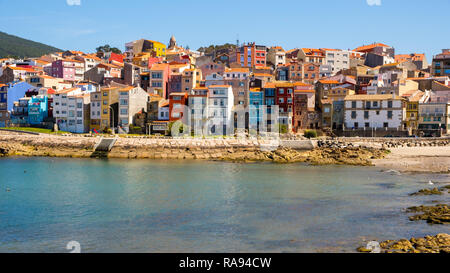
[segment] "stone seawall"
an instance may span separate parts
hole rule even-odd
[[[355,147],[342,149],[338,148],[316,148],[318,142],[309,140],[268,140],[234,139],[179,139],[147,138],[143,137],[135,138],[118,138],[111,150],[107,152],[94,151],[95,144],[101,141],[99,137],[40,135],[36,136],[30,135],[0,133],[0,156],[33,156],[99,158],[120,158],[181,159],[225,160],[229,161],[248,162],[264,161],[282,163],[304,162],[312,164],[338,164],[361,165],[372,165],[371,159],[382,158],[387,154],[386,150],[380,149]]]
[[[312,150],[315,146],[314,142],[309,140],[288,141],[288,142],[273,140],[229,139],[178,139],[156,138],[126,138],[118,137],[116,143],[109,152],[94,152],[94,146],[100,141],[100,137],[65,136],[49,135],[32,135],[2,132],[0,135],[0,153],[12,155],[37,156],[97,157],[126,158],[151,158],[192,159],[216,159],[224,156],[229,153],[267,151],[271,151],[286,147],[296,150]]]

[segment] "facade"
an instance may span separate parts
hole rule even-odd
[[[28,123],[32,125],[38,125],[42,123],[48,116],[48,96],[44,96],[40,95],[42,96],[34,96],[29,100],[28,105]]]
[[[150,79],[148,91],[150,93],[158,95],[166,99],[168,98],[168,86],[170,74],[169,64],[161,63],[163,64],[155,64],[151,67],[150,72]]]
[[[62,78],[63,80],[70,81],[79,81],[84,80],[84,62],[77,60],[68,59],[65,59],[61,60],[57,60],[52,63],[51,70],[51,76],[57,78]]]
[[[6,91],[6,95],[7,111],[11,111],[13,110],[14,102],[18,101],[21,98],[25,97],[27,91],[36,89],[35,87],[27,83],[27,82],[22,81],[20,82],[16,82],[7,84],[2,87],[4,94]]]
[[[69,88],[71,89],[66,89],[56,92],[53,96],[53,116],[57,125],[58,125],[59,130],[66,131],[73,130],[76,125],[75,119],[76,119],[76,106],[73,102],[73,96],[81,95],[82,93],[80,88]],[[71,103],[69,103],[69,98],[72,98]]]
[[[294,110],[294,89],[295,85],[292,83],[284,82],[276,82],[275,85],[276,92],[275,93],[275,102],[278,106],[279,112],[279,124],[285,128],[288,132],[292,131]]]
[[[353,52],[344,50],[330,49],[321,49],[324,51],[325,55],[325,61],[324,65],[329,65],[331,68],[331,75],[335,75],[338,72],[345,69],[349,69],[350,67],[350,57]]]
[[[450,114],[450,103],[436,103],[433,102],[429,103],[419,103],[419,123],[418,127],[419,135],[426,136],[434,136],[436,137],[449,134],[450,132],[449,128],[450,122],[449,116]]]
[[[8,85],[2,84],[0,84],[0,127],[5,127],[9,124],[10,118],[10,114],[8,110],[7,103],[7,95]]]
[[[253,131],[258,133],[260,129],[262,129],[263,124],[264,96],[264,92],[259,88],[255,88],[257,89],[251,89],[249,93],[249,101],[248,112],[249,120],[248,124],[249,132]]]
[[[67,126],[64,130],[74,133],[85,133],[89,132],[90,128],[90,94],[86,93],[81,93],[83,94],[71,95],[68,96],[68,117]]]
[[[387,94],[385,95],[350,95],[345,97],[344,116],[345,114],[345,129],[359,129],[363,128],[370,129],[375,128],[388,130],[386,129],[403,130],[403,122],[406,115],[406,112],[403,98],[396,95]]]
[[[225,84],[231,86],[233,93],[234,105],[239,105],[243,107],[247,107],[248,103],[248,95],[250,79],[249,78],[249,68],[229,68],[231,69],[226,69],[223,76],[223,80]]]
[[[207,126],[207,134],[220,135],[232,134],[231,130],[234,120],[232,113],[234,98],[232,87],[228,85],[211,85],[208,89],[208,98],[207,117],[208,121]]]
[[[417,132],[419,121],[419,104],[422,103],[426,103],[429,98],[426,93],[427,92],[420,91],[416,91],[416,92],[412,94],[407,98],[406,109],[406,117],[405,121],[407,130],[408,128],[409,134],[416,134]]]
[[[15,125],[21,124],[22,125],[27,125],[28,123],[28,108],[30,97],[23,97],[14,102],[13,108],[10,115],[11,123]]]
[[[240,66],[245,67],[266,66],[266,53],[267,49],[266,46],[261,45],[257,45],[254,43],[249,43],[245,45],[244,45],[237,49],[236,56],[236,61]]]
[[[95,92],[90,93],[91,106],[90,113],[91,111],[90,122],[90,131],[95,130],[99,132],[107,128],[117,127],[118,123],[118,107],[119,91],[122,87],[107,87]]]
[[[201,135],[205,126],[207,111],[207,107],[208,97],[207,99],[208,91],[208,87],[197,87],[193,89],[191,94],[189,94],[188,99],[189,110],[191,111],[190,115],[191,121],[190,120],[191,129],[195,135]]]
[[[133,41],[125,44],[125,53],[124,51],[125,56],[124,61],[129,62],[131,63],[134,57],[140,53],[144,53],[146,52],[150,53],[152,57],[161,57],[166,56],[166,45],[160,42],[149,40],[144,39],[140,39],[140,40]]]
[[[169,121],[175,121],[180,120],[184,121],[184,117],[189,113],[184,112],[188,103],[188,93],[186,92],[174,92],[169,95]]]
[[[267,63],[272,65],[275,67],[279,66],[280,65],[284,65],[286,62],[286,54],[282,47],[276,46],[278,47],[272,47],[268,50],[267,57]]]
[[[182,74],[181,88],[182,92],[186,92],[190,94],[193,88],[200,84],[200,82],[202,79],[202,71],[199,69],[185,69]]]
[[[450,49],[443,49],[441,53],[433,57],[433,59],[431,69],[431,74],[434,76],[450,76]]]
[[[412,54],[403,54],[395,55],[395,63],[401,63],[406,61],[410,61],[416,65],[417,69],[421,70],[424,69],[428,68],[428,63],[424,53],[420,54],[414,53],[410,53]]]
[[[130,131],[130,125],[135,125],[135,116],[137,113],[145,111],[147,108],[147,102],[149,96],[146,91],[139,87],[128,86],[130,87],[123,88],[119,90],[119,95],[118,126],[127,133],[131,132]]]
[[[8,83],[20,81],[24,81],[29,77],[34,76],[40,74],[40,73],[32,68],[19,67],[13,66],[6,66],[2,71],[0,75],[0,83],[6,84]]]

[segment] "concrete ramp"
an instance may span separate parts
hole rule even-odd
[[[117,139],[118,138],[101,138],[98,143],[94,146],[94,151],[99,152],[108,152],[111,150],[115,143]]]
[[[296,150],[312,150],[317,147],[317,142],[312,140],[281,140],[280,142],[280,146],[284,148],[290,148]]]

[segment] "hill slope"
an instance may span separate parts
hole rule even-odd
[[[9,56],[26,57],[39,57],[48,53],[52,52],[63,51],[59,49],[54,47],[53,47],[40,43],[25,39],[5,33],[0,31],[0,58]]]

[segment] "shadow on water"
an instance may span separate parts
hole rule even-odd
[[[90,158],[108,158],[109,151],[94,151],[90,156]]]
[[[99,142],[94,146],[94,152],[89,156],[92,158],[107,158],[110,151],[115,143],[117,139],[118,138],[101,138]]]

